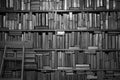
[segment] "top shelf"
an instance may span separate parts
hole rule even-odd
[[[44,13],[53,12],[62,13],[60,12],[64,13],[75,12],[73,13],[82,12],[87,12],[91,13],[92,11],[92,13],[101,12],[120,12],[120,10],[118,9],[106,10],[108,9],[100,9],[96,10],[90,9],[81,10],[77,9],[71,10],[8,10],[0,9],[0,13],[7,13],[5,12],[10,13],[30,13],[28,12],[37,13]]]

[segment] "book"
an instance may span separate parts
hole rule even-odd
[[[0,51],[0,67],[2,62],[3,57],[3,53],[4,52]]]
[[[3,16],[3,27],[9,28],[11,30],[21,30],[21,29],[25,30],[42,29],[64,29],[62,30],[73,29],[83,30],[92,29],[116,29],[118,28],[118,24],[119,18],[118,21],[116,19],[118,18],[116,18],[118,14],[117,14],[114,12],[110,12],[109,14],[104,12],[100,12],[99,14],[93,13],[83,13],[85,12],[73,14],[72,12],[69,12],[69,14],[65,14],[61,15],[57,13],[37,13],[33,14],[31,13],[27,14],[29,13],[22,14],[21,12],[21,15],[17,13],[13,13],[7,14]],[[114,25],[115,27],[112,26]],[[19,28],[18,26],[19,24]]]
[[[37,79],[37,74],[36,73],[38,72],[32,71],[26,71],[25,74],[25,79],[28,80],[32,80]]]
[[[81,70],[86,70],[90,69],[90,68],[89,64],[76,64],[76,69]]]
[[[35,58],[35,62],[37,63],[37,67],[38,69],[42,69],[43,67],[43,65],[42,54],[38,54],[40,55],[36,55]]]

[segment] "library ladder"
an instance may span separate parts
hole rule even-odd
[[[18,46],[18,44],[14,44],[14,41],[12,44],[6,45],[5,44],[4,51],[2,59],[2,63],[0,69],[0,80],[23,80],[23,76],[24,74],[23,75],[24,71],[24,57],[25,53],[24,55],[25,51],[25,48],[23,44],[19,44]],[[15,61],[19,60],[21,62],[20,67],[21,65],[20,69],[14,71],[20,71],[20,77],[18,78],[14,77],[16,78],[12,77],[14,78],[6,78],[2,77],[5,65],[4,67],[5,63],[5,62],[6,58],[9,62],[9,60]],[[7,51],[9,52],[10,49],[14,51],[21,51],[21,57],[17,58],[18,57],[6,57]],[[16,53],[15,53],[16,55],[18,54]]]

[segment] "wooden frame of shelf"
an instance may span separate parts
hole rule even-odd
[[[119,60],[120,46],[118,48],[117,42],[120,43],[119,38],[120,40],[120,28],[118,28],[119,24],[118,24],[120,21],[116,21],[120,18],[116,18],[116,17],[120,17],[120,15],[115,15],[112,13],[120,13],[119,5],[118,5],[117,1],[112,1],[112,3],[107,0],[105,2],[101,0],[102,1],[91,1],[77,0],[81,3],[78,5],[77,1],[70,1],[65,0],[61,1],[54,1],[52,2],[56,2],[52,4],[50,0],[50,6],[46,0],[43,5],[38,2],[33,3],[29,0],[27,3],[23,0],[22,0],[18,6],[19,2],[18,0],[13,6],[9,6],[9,1],[3,2],[5,1],[0,1],[0,15],[0,21],[1,19],[0,28],[0,33],[5,33],[5,36],[4,34],[0,34],[1,35],[2,35],[0,43],[0,51],[4,50],[3,46],[4,47],[9,41],[7,37],[9,38],[9,33],[20,32],[21,35],[20,35],[18,40],[22,41],[26,41],[26,45],[24,46],[23,46],[23,56],[21,57],[7,57],[3,58],[7,61],[7,60],[22,61],[22,68],[17,68],[13,69],[13,71],[17,71],[21,70],[21,79],[17,78],[0,78],[0,80],[23,80],[24,76],[24,71],[48,72],[56,72],[54,71],[63,72],[75,72],[78,74],[85,74],[86,77],[87,72],[95,72],[95,76],[97,76],[102,79],[94,79],[97,80],[103,80],[103,76],[104,76],[103,72],[108,71],[116,72],[120,72]],[[17,23],[14,24],[11,19],[8,24],[7,20],[8,21],[7,17],[12,16],[7,14],[13,14],[16,13],[18,18],[16,18]],[[89,67],[85,68],[80,68],[78,65],[80,64],[85,64],[85,63],[89,64]],[[62,36],[63,36],[65,32],[65,37],[58,37],[57,32],[60,32],[58,31],[62,31],[64,32]],[[93,49],[95,48],[89,49],[87,45],[98,46],[100,47]],[[75,53],[75,54],[66,55],[66,51],[71,51]],[[56,45],[62,45],[61,44],[62,42],[64,46],[58,48],[60,48],[61,49],[56,49]],[[83,33],[81,32],[90,34],[90,39],[85,37],[83,36],[85,36],[89,37],[85,34],[81,34]],[[69,48],[69,46],[80,46],[80,48]],[[43,57],[44,52],[46,52],[51,54]],[[62,17],[66,17],[67,14],[68,18],[63,19],[67,21],[62,21]],[[15,48],[10,48],[13,50],[22,50],[22,49],[18,48],[14,49]],[[34,54],[34,56],[28,56],[24,56],[27,54]],[[105,59],[107,60],[102,60],[106,58],[105,57],[109,58],[110,57],[112,61]],[[115,58],[117,59],[111,58],[111,57],[115,52]],[[109,37],[109,33],[114,34],[116,35],[114,37],[113,35]],[[33,61],[29,60],[28,63],[26,59],[36,59]],[[25,73],[25,75],[26,75],[31,78],[32,73],[31,75]],[[80,53],[85,54],[85,56],[83,55],[75,55]],[[38,5],[40,5],[37,10],[37,8],[37,4],[34,3],[39,3]],[[57,74],[58,77],[62,77],[61,74]],[[93,53],[92,57],[91,55],[87,57],[86,54],[88,55]],[[78,78],[82,79],[81,76],[78,75]],[[58,25],[57,20],[60,24],[60,28]],[[32,51],[30,53],[24,50]],[[81,60],[83,59],[81,58],[86,58],[86,60]],[[115,24],[115,28],[113,29],[110,27],[114,27]],[[68,67],[63,67],[66,66],[71,66],[70,68]],[[91,41],[84,41],[85,39]],[[109,40],[107,39],[112,39],[111,41],[107,41]],[[115,43],[115,44],[112,48],[111,46]],[[100,49],[102,48],[106,47],[105,48],[107,49]],[[11,36],[15,37],[17,36],[13,35]],[[57,44],[57,40],[58,40],[59,44]],[[44,57],[47,60],[43,60]],[[43,63],[43,62],[48,62],[44,64]],[[99,73],[96,75],[97,72],[101,72]],[[68,77],[70,78],[68,79],[73,78],[68,76]],[[51,10],[54,8],[56,10]],[[109,24],[110,21],[114,23],[110,23]],[[14,42],[14,40],[9,40]],[[20,42],[17,43],[17,47],[19,43]],[[110,53],[111,51],[110,55],[106,55]],[[46,6],[48,6],[49,5],[48,9]],[[35,9],[36,10],[31,10],[31,9]],[[39,26],[39,25],[43,25],[44,26]],[[54,29],[54,28],[58,28],[59,29]],[[76,32],[77,34],[77,39],[76,36]],[[56,54],[60,54],[61,55],[56,55]],[[32,21],[36,21],[35,23]],[[46,36],[47,34],[47,38],[46,40]],[[83,46],[81,45],[85,45],[85,47]],[[47,49],[45,49],[46,47],[47,45]],[[88,48],[88,49],[84,49],[84,48]],[[56,60],[56,56],[58,56],[57,58]],[[50,74],[53,76],[57,76]],[[43,0],[41,3],[44,2]],[[55,45],[52,44],[56,43]],[[96,24],[93,23],[96,22]],[[111,25],[112,24],[112,26],[108,26]],[[40,76],[42,76],[41,73]],[[84,9],[79,9],[82,8]],[[62,9],[64,10],[59,10]],[[77,18],[80,17],[79,19]],[[32,22],[33,24],[30,23]],[[26,34],[29,33],[31,34]],[[69,33],[71,34],[66,34]],[[106,43],[105,45],[103,44]],[[48,49],[51,48],[53,49]],[[67,48],[69,49],[64,49]],[[96,53],[99,52],[98,54]],[[74,57],[77,56],[79,57]],[[114,66],[111,65],[113,64]],[[110,66],[112,67],[107,67]],[[106,69],[101,69],[104,68]],[[67,76],[66,79],[67,80]]]
[[[33,70],[38,71],[65,71],[69,70],[76,71],[120,71],[120,69],[85,69],[87,70],[83,69],[24,69],[27,71],[31,70],[35,71]]]
[[[71,10],[73,9],[69,10],[6,10],[2,9],[1,11],[0,9],[0,13],[7,13],[5,12],[10,13],[27,13],[31,12],[36,13],[42,13],[55,12],[59,12],[57,13],[61,12],[59,13],[63,12],[61,13],[75,12],[73,13],[78,12],[91,12],[93,13],[96,12],[94,13],[99,12],[119,12],[120,10],[118,9],[108,9],[110,10],[104,9],[98,9],[96,10],[92,9],[88,10],[90,9],[81,10],[77,9],[78,10]]]
[[[109,29],[89,29],[81,30],[83,29],[79,30],[81,29],[75,29],[71,30],[67,29],[66,30],[54,29],[40,29],[36,30],[38,29],[30,30],[11,30],[5,29],[7,30],[3,29],[4,30],[0,29],[0,32],[13,32],[11,31],[16,32],[54,32],[59,31],[72,32],[109,32],[120,33],[120,29],[113,29],[115,30]]]
[[[51,51],[80,51],[82,52],[89,49],[45,49],[33,48],[28,48],[25,50],[32,50],[34,54],[34,50],[35,52],[40,51],[48,51],[46,52]],[[111,52],[112,51],[113,52],[120,51],[120,49],[95,49],[96,52],[101,52],[99,51],[107,52]],[[22,50],[19,48],[15,49],[13,50]],[[0,48],[0,50],[3,50],[3,48]],[[31,52],[30,54],[32,54]],[[26,53],[27,53],[27,52],[26,51]]]

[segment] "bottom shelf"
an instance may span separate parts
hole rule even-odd
[[[0,80],[22,80],[19,78],[0,78]]]

